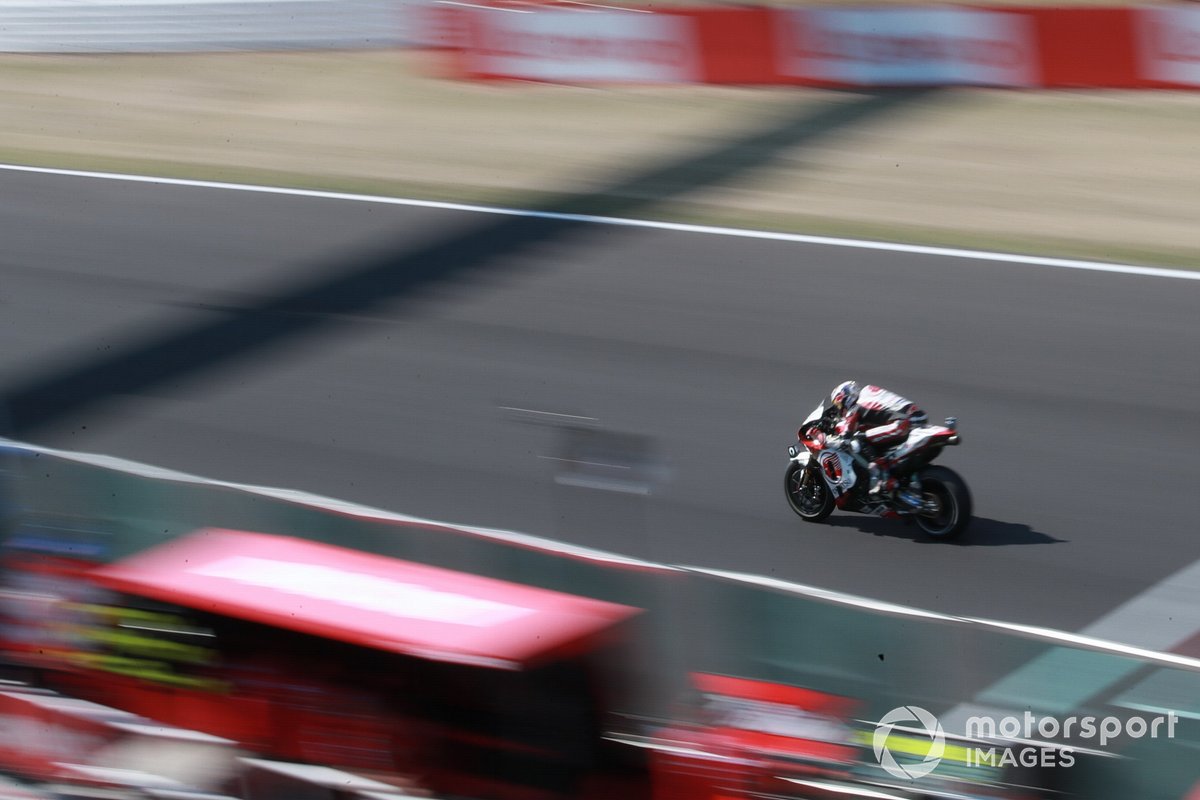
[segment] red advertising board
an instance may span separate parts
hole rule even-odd
[[[580,797],[608,796],[606,786],[643,780],[605,752],[603,729],[634,685],[625,658],[641,609],[284,536],[222,529],[202,529],[131,557],[86,571],[86,582],[107,594],[102,602],[74,603],[73,646],[41,672],[43,684],[97,704],[129,711],[116,723],[106,719],[65,740],[74,748],[64,755],[44,743],[11,742],[0,754],[0,767],[41,774],[71,762],[70,779],[104,780],[115,752],[113,736],[130,736],[144,718],[204,732],[269,757],[402,775],[437,793],[528,800],[558,786],[582,786]],[[33,710],[0,721],[18,731]],[[56,732],[93,722],[86,717],[57,723]]]
[[[232,741],[151,721],[128,712],[52,693],[28,691],[0,691],[0,769],[29,778],[84,783],[108,783],[100,770],[156,770],[163,765],[154,758],[160,747],[171,747],[173,769],[183,769],[190,756],[199,768],[195,776],[199,779],[214,777],[214,770],[231,762],[233,756]],[[163,782],[177,783],[182,774],[156,776]]]
[[[54,695],[0,692],[0,768],[21,775],[41,779],[51,779],[58,776],[58,763],[88,763],[96,753],[119,738],[120,732],[111,725],[112,721],[138,719],[133,715],[115,711],[95,704]]]
[[[634,13],[620,10],[590,13],[552,8],[533,11],[500,8],[476,10],[468,15],[468,45],[464,51],[462,67],[468,76],[483,78],[515,78],[540,81],[654,83],[688,83],[701,81],[701,51],[695,20],[689,15]]]
[[[1135,40],[1131,33],[1137,11],[1125,8],[1049,8],[1038,10],[1034,16],[1038,40],[1040,75],[1039,85],[1050,87],[1079,87],[1102,86],[1114,88],[1132,88],[1141,84],[1136,63]]]
[[[1036,84],[1038,57],[1033,20],[1021,13],[947,6],[938,8],[812,8],[779,10],[775,19],[777,66],[779,74],[802,82],[857,86],[988,85],[997,86],[1028,86]]]
[[[439,661],[514,669],[561,652],[639,613],[637,609],[288,537],[240,531],[205,529],[92,573],[92,580],[113,590],[366,647]]]
[[[807,777],[841,778],[848,774],[859,752],[853,739],[852,718],[859,705],[854,699],[796,686],[722,675],[694,674],[691,679],[698,694],[691,724],[657,732],[657,740],[664,744],[654,752],[654,800],[697,800],[749,796],[792,796],[793,781]]]
[[[707,8],[568,10],[563,5],[515,6],[498,2],[438,7],[438,45],[457,49],[459,72],[463,77],[577,83],[703,83],[881,87],[954,85],[1014,87],[1200,88],[1200,7],[1050,8],[987,6],[843,6],[786,8]]]
[[[1165,6],[1136,9],[1133,22],[1135,46],[1138,57],[1138,75],[1146,81],[1167,86],[1200,87],[1200,6]]]

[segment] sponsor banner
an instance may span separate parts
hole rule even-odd
[[[494,6],[446,0],[427,21],[423,35],[428,44],[451,50],[453,70],[462,77],[523,79],[558,82],[789,84],[848,86],[907,86],[972,85],[1018,87],[1200,87],[1200,7],[1043,8],[874,6],[789,8],[674,8],[670,12],[586,11],[504,5],[498,0],[481,0]]]
[[[1136,15],[1136,23],[1141,77],[1151,81],[1200,87],[1200,7],[1140,8]]]
[[[471,76],[569,82],[689,83],[701,80],[700,58],[694,20],[682,16],[625,12],[592,12],[547,10],[521,14],[498,9],[472,12],[471,48],[465,53],[464,70]]]
[[[0,696],[0,768],[27,777],[46,780],[58,777],[61,763],[86,763],[100,750],[120,737],[120,733],[110,724],[110,719],[123,720],[136,717],[82,701],[56,696],[2,692]]]
[[[801,80],[850,85],[964,85],[1028,86],[1036,84],[1038,59],[1032,21],[1022,14],[958,8],[836,8],[780,10],[778,53],[780,73]]]
[[[235,754],[233,741],[160,723],[118,709],[48,692],[0,691],[0,769],[34,780],[60,780],[83,783],[109,783],[101,773],[111,767],[113,780],[126,770],[153,770],[157,779],[216,781],[226,774]],[[203,769],[195,775],[189,773],[203,764]],[[101,772],[89,771],[89,767],[100,767]]]

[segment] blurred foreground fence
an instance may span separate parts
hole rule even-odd
[[[0,3],[0,53],[123,53],[252,50],[334,49],[388,48],[409,43],[409,0],[203,0],[195,3],[172,0],[32,0]]]
[[[115,0],[26,0],[0,3],[0,52],[89,53],[383,48],[410,45],[444,50],[447,72],[470,79],[510,79],[570,83],[782,84],[824,87],[969,86],[1175,89],[1200,87],[1200,7],[1190,4],[1116,7],[1000,5],[716,5],[621,6],[575,0]]]
[[[918,705],[935,711],[953,734],[956,710],[983,707],[1010,714],[1121,716],[1171,713],[1180,718],[1173,738],[1133,738],[1120,741],[1116,755],[1071,771],[1072,796],[1100,798],[1184,798],[1200,778],[1200,663],[1193,659],[1140,652],[1064,635],[930,613],[757,578],[648,563],[505,532],[449,526],[331,501],[319,503],[294,493],[217,483],[101,457],[45,451],[12,444],[0,451],[0,506],[6,543],[109,562],[203,527],[224,527],[288,535],[645,608],[650,628],[641,649],[649,681],[659,686],[673,685],[663,676],[686,671],[714,672],[805,686],[859,698],[869,721],[900,705]]]

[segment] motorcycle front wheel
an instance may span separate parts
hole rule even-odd
[[[816,473],[814,468],[791,462],[785,474],[785,492],[790,506],[795,513],[807,522],[820,522],[830,515],[834,508],[834,499],[826,484]]]
[[[946,540],[955,538],[963,533],[970,521],[972,509],[971,497],[965,482],[952,470],[939,466],[933,466],[921,471],[919,475],[923,502],[932,509],[916,514],[915,519],[919,527],[931,538]]]

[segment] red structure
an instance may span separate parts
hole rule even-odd
[[[758,775],[843,775],[854,761],[849,701],[819,692],[721,676],[693,676],[703,702],[682,707],[677,721],[648,721],[631,648],[643,612],[633,608],[293,538],[240,531],[205,529],[107,566],[28,556],[8,558],[9,581],[35,589],[45,612],[7,630],[28,643],[54,641],[54,649],[5,646],[9,657],[38,670],[41,684],[71,696],[63,699],[0,695],[0,715],[8,713],[11,729],[42,725],[48,704],[58,710],[55,723],[77,747],[65,760],[89,767],[114,737],[114,713],[198,731],[270,758],[337,768],[437,795],[522,800],[727,796],[729,764],[736,763],[737,783],[761,788]],[[0,765],[34,777],[51,777],[62,754],[0,742]],[[686,739],[690,753],[710,753],[725,766],[714,774],[697,758],[678,758],[675,739]],[[9,606],[19,609],[28,592],[12,591]]]
[[[424,17],[425,43],[450,52],[454,70],[460,77],[479,79],[515,79],[570,83],[650,83],[787,84],[840,87],[967,85],[1024,88],[1200,88],[1200,7],[1190,5],[1048,8],[990,6],[812,6],[789,8],[616,8],[547,3],[539,7],[500,1],[435,7]]]

